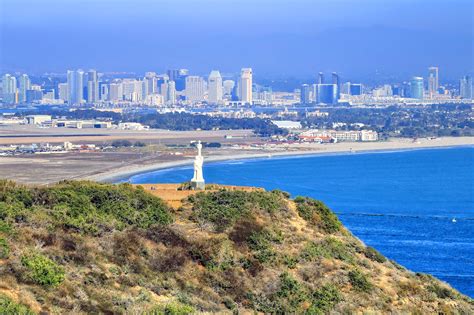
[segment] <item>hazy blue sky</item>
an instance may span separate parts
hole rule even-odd
[[[3,69],[37,72],[50,71],[64,71],[69,68],[96,68],[102,71],[163,71],[168,68],[189,68],[192,72],[205,73],[215,68],[225,72],[236,72],[242,67],[253,67],[255,73],[263,75],[286,75],[307,76],[319,71],[337,71],[348,76],[357,76],[378,71],[400,75],[425,75],[427,66],[436,65],[440,66],[440,75],[455,78],[467,72],[473,72],[474,36],[473,32],[474,1],[469,0],[295,0],[36,0],[0,0],[0,63]]]

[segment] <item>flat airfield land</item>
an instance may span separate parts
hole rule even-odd
[[[474,145],[474,137],[450,137],[431,139],[420,139],[394,138],[387,141],[369,142],[345,142],[333,144],[293,143],[270,143],[261,138],[256,137],[251,130],[191,131],[169,131],[163,130],[131,131],[100,129],[77,129],[55,128],[43,129],[24,126],[0,128],[0,145],[43,143],[57,144],[68,141],[74,144],[92,144],[103,145],[119,139],[144,142],[147,146],[143,147],[113,149],[104,151],[86,151],[55,154],[35,154],[0,157],[0,177],[31,184],[47,184],[66,179],[88,179],[102,181],[114,181],[137,173],[182,165],[191,164],[196,151],[188,146],[191,141],[218,142],[222,144],[221,148],[204,148],[205,162],[238,159],[288,155],[317,154],[387,150],[412,149],[468,145]],[[232,138],[224,137],[231,134]]]

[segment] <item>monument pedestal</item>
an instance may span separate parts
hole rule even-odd
[[[191,181],[191,188],[194,190],[205,190],[205,182],[203,181]]]

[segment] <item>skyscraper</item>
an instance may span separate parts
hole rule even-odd
[[[145,74],[144,83],[145,84],[144,91],[145,95],[156,94],[158,94],[158,88],[157,81],[157,77],[155,72],[148,72]]]
[[[252,104],[252,83],[253,77],[251,68],[242,68],[241,70],[240,83],[240,99],[243,103],[248,104]]]
[[[166,98],[166,102],[172,105],[176,103],[176,86],[175,81],[171,81],[173,80],[169,81],[168,81]]]
[[[428,91],[431,99],[435,94],[436,94],[439,87],[438,68],[439,67],[429,67],[428,87]]]
[[[323,72],[319,72],[318,77],[318,84],[324,84],[324,76]]]
[[[223,81],[223,93],[226,95],[231,95],[235,85],[235,82],[232,80],[227,80]]]
[[[210,72],[210,74],[208,78],[208,102],[211,104],[217,104],[221,102],[222,101],[223,93],[222,78],[220,72],[216,70]]]
[[[463,77],[462,77],[460,81],[460,97],[464,99],[473,99],[474,97],[473,88],[473,84],[472,77],[467,75]]]
[[[340,82],[339,75],[335,72],[333,72],[332,75],[332,82],[334,86],[335,84],[337,99],[341,98],[340,97]]]
[[[172,70],[167,70],[167,74],[169,78],[169,80],[174,81],[179,78],[180,74],[180,70],[178,69],[170,69]]]
[[[410,98],[419,99],[423,99],[424,85],[424,81],[422,77],[413,77],[410,81]]]
[[[73,70],[68,70],[67,74],[68,94],[68,105],[75,105],[83,103],[84,99],[83,94],[83,88],[84,72],[81,70],[71,71]]]
[[[59,99],[63,100],[64,102],[68,101],[68,84],[66,83],[59,83],[58,86],[58,93]]]
[[[330,104],[336,104],[338,99],[337,96],[337,88],[335,84],[318,84],[317,87],[317,103]]]
[[[3,103],[8,104],[14,104],[18,102],[18,100],[17,81],[15,77],[10,75],[11,74],[5,74],[2,79],[2,87],[3,99]]]
[[[192,102],[197,102],[202,101],[204,100],[205,88],[205,82],[203,78],[199,76],[187,76],[185,80],[185,90],[186,100]]]
[[[362,95],[362,84],[353,84],[351,83],[349,87],[349,94],[352,95]]]
[[[88,71],[87,80],[87,101],[90,103],[94,103],[98,101],[99,99],[99,87],[98,78],[96,70],[90,70]]]
[[[115,83],[110,83],[108,87],[108,100],[111,101],[119,101],[123,100],[123,84],[119,82],[113,82]]]
[[[301,87],[301,89],[300,102],[303,104],[307,104],[311,103],[311,86],[307,84],[303,84]]]
[[[27,74],[22,74],[19,78],[19,102],[22,103],[26,102],[26,93],[31,87],[31,82]]]

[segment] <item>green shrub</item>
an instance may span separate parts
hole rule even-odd
[[[296,312],[300,307],[303,302],[308,299],[307,293],[305,289],[302,284],[301,284],[286,272],[280,275],[280,288],[276,293],[276,297],[284,300],[288,308],[285,313],[292,312]]]
[[[364,255],[368,258],[372,260],[380,263],[384,263],[387,260],[385,256],[384,256],[375,249],[374,248],[369,246],[370,247],[366,247],[364,251]]]
[[[293,269],[296,268],[297,264],[299,260],[298,257],[296,257],[288,255],[283,255],[282,260],[284,265],[288,267],[289,269]]]
[[[144,314],[149,315],[185,315],[192,314],[196,312],[194,308],[192,306],[188,305],[175,301],[176,302],[172,302],[165,305],[161,305],[157,306],[151,310],[146,312],[144,312]]]
[[[266,229],[260,231],[252,233],[249,237],[247,241],[249,248],[254,251],[254,256],[259,262],[263,263],[267,263],[273,261],[276,257],[276,253],[273,248],[272,243],[280,243],[283,241],[283,237],[281,233],[276,232]]]
[[[0,181],[0,204],[5,201],[5,207],[0,206],[0,218],[9,221],[19,221],[25,213],[40,212],[47,213],[53,225],[90,234],[97,234],[114,229],[122,229],[128,226],[134,226],[142,228],[147,228],[156,224],[165,225],[171,223],[173,219],[164,202],[148,193],[143,189],[135,188],[129,184],[112,185],[83,181],[65,181],[51,187],[31,188],[19,187]]]
[[[27,307],[23,305],[16,303],[5,295],[0,294],[0,314],[11,315],[34,315],[34,312],[33,312]]]
[[[11,224],[3,220],[0,220],[0,233],[4,233],[4,234],[8,235],[12,232],[13,228],[12,228]],[[0,209],[2,208],[2,204],[0,202]],[[1,209],[0,212],[1,213]],[[0,215],[1,217],[1,214]]]
[[[0,259],[3,259],[8,258],[10,252],[10,248],[7,242],[4,238],[0,238]]]
[[[310,242],[306,245],[301,254],[301,259],[308,261],[312,261],[319,258],[332,258],[348,262],[353,262],[354,257],[350,247],[346,246],[344,243],[339,240],[332,237],[328,237],[320,242]]]
[[[360,270],[354,269],[356,270],[352,270],[348,273],[349,279],[349,280],[355,290],[363,292],[370,292],[372,288],[372,284],[369,281],[366,275],[359,271]]]
[[[277,193],[258,191],[247,192],[241,191],[237,191],[219,190],[221,191],[206,193],[199,193],[188,198],[188,200],[192,205],[193,212],[192,219],[202,224],[207,223],[212,223],[216,231],[222,231],[231,226],[240,218],[249,216],[253,211],[262,210],[272,214],[285,208],[284,200],[281,194]]]
[[[50,286],[54,287],[58,285],[63,281],[65,277],[65,273],[63,268],[50,259],[40,254],[36,253],[24,255],[21,258],[21,262],[24,267],[28,270],[26,275],[28,279],[40,285],[46,286]]]
[[[326,284],[312,294],[312,305],[308,312],[308,313],[312,313],[316,314],[321,313],[321,314],[326,313],[333,309],[336,304],[342,301],[342,296],[339,291],[337,287],[331,284]]]
[[[435,293],[438,298],[445,299],[455,299],[458,297],[456,293],[452,290],[449,288],[441,286],[436,283],[430,284],[427,288],[429,291]]]
[[[298,197],[294,200],[297,206],[297,210],[300,216],[304,219],[310,223],[315,225],[321,228],[326,232],[330,233],[334,233],[341,230],[342,225],[337,217],[325,204],[320,201],[311,198],[305,197]]]

